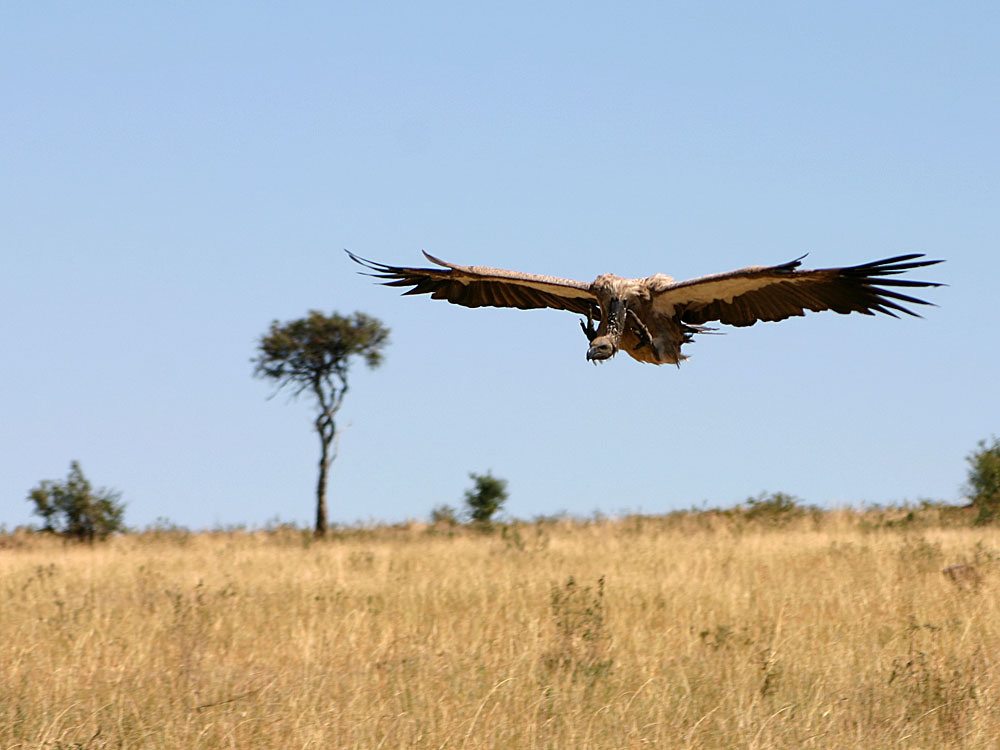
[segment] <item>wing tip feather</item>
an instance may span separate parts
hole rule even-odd
[[[443,267],[451,269],[453,265],[447,262],[432,255],[425,250],[422,249],[421,251],[424,256],[431,262]]]

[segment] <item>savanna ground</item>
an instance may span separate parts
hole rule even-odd
[[[0,536],[0,748],[889,748],[1000,748],[1000,568],[999,531],[946,519],[938,508],[913,513],[837,512],[761,519],[715,512],[588,521],[517,524],[492,534],[418,526],[343,530],[320,543],[293,529],[224,533],[147,532],[122,535],[92,547],[24,533]],[[940,571],[955,562],[968,564],[953,581]]]

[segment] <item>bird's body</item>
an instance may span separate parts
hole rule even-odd
[[[673,279],[661,273],[644,279],[624,279],[608,273],[597,278],[592,286],[600,299],[607,299],[609,312],[617,300],[621,300],[625,310],[617,348],[623,350],[638,361],[656,364],[678,364],[684,357],[680,354],[681,345],[690,341],[693,334],[705,330],[701,327],[688,326],[679,321],[667,310],[658,310],[655,304],[659,292],[673,283]],[[602,346],[610,346],[616,334],[615,317],[602,311],[600,325],[595,331],[591,325],[584,328],[592,345],[587,358],[597,361],[608,358],[599,355],[603,352]]]
[[[424,254],[441,268],[414,268],[389,266],[364,259],[347,251],[351,258],[371,271],[387,285],[412,287],[403,294],[425,294],[467,307],[493,306],[523,309],[548,308],[566,310],[585,316],[588,322],[583,327],[590,343],[587,360],[604,361],[622,349],[639,362],[679,364],[684,358],[680,348],[696,334],[711,330],[702,324],[715,321],[734,326],[748,326],[760,321],[778,321],[812,311],[858,312],[869,315],[879,312],[896,317],[894,311],[916,316],[901,303],[926,305],[930,303],[885,287],[935,287],[937,283],[893,278],[902,272],[942,262],[914,253],[851,267],[799,271],[800,259],[776,266],[756,266],[679,282],[661,273],[642,279],[626,279],[610,274],[600,275],[591,283],[493,268],[455,265]]]

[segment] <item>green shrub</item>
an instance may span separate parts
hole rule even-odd
[[[983,524],[992,522],[1000,512],[1000,439],[993,437],[990,445],[984,439],[977,444],[978,450],[969,455],[966,460],[969,465],[969,472],[966,488],[967,495],[978,510],[976,523]]]
[[[465,503],[468,510],[470,519],[473,523],[483,526],[490,526],[494,515],[499,511],[508,497],[506,489],[508,481],[494,477],[488,472],[484,475],[469,473],[475,484],[474,488],[465,491]]]
[[[92,542],[96,539],[104,539],[114,532],[124,530],[124,503],[120,502],[120,493],[103,488],[95,492],[84,475],[77,461],[73,461],[66,481],[62,483],[48,480],[43,481],[29,493],[28,500],[35,505],[34,513],[45,520],[44,530],[82,541]]]

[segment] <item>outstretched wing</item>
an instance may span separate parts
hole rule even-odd
[[[390,266],[365,259],[345,250],[351,259],[373,272],[367,275],[386,280],[381,283],[388,286],[411,287],[404,295],[430,294],[433,299],[444,299],[452,303],[468,307],[490,306],[523,309],[549,308],[569,311],[599,319],[599,309],[596,296],[590,291],[590,284],[572,280],[486,267],[456,265],[436,258],[425,252],[424,257],[443,268],[415,268]]]
[[[777,266],[747,268],[670,284],[655,290],[654,308],[661,313],[670,314],[684,323],[697,324],[713,321],[735,326],[749,326],[759,321],[778,321],[794,316],[803,316],[806,310],[818,311],[829,310],[844,314],[855,312],[870,315],[879,312],[895,317],[898,312],[920,317],[902,304],[927,305],[932,304],[891,288],[937,287],[939,283],[893,278],[910,270],[937,264],[941,260],[917,260],[926,257],[921,254],[907,254],[852,267],[811,270],[798,270],[802,258]]]

